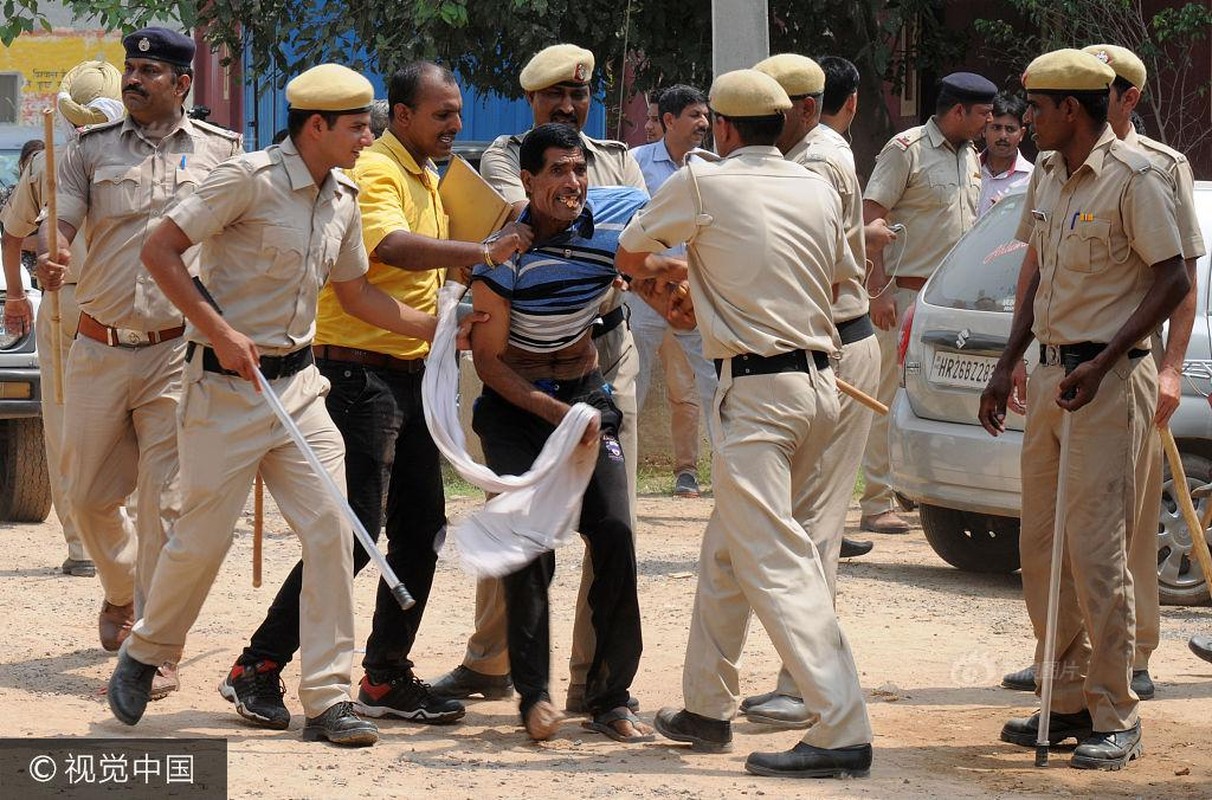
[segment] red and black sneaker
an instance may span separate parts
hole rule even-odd
[[[285,687],[280,675],[282,667],[273,661],[262,660],[250,665],[235,664],[218,687],[220,694],[226,699],[234,703],[240,716],[258,726],[283,730],[289,728],[290,714],[283,701]]]
[[[452,723],[464,716],[466,708],[459,701],[434,695],[427,684],[414,676],[402,676],[383,683],[374,683],[368,675],[361,679],[357,700],[353,705],[358,714],[376,718],[391,716],[413,721],[434,724]]]

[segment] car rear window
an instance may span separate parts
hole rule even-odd
[[[925,293],[924,300],[931,305],[960,309],[1014,313],[1016,280],[1028,245],[1016,240],[1015,236],[1025,195],[1017,192],[1003,198],[979,220],[974,228],[964,235],[943,261]]]

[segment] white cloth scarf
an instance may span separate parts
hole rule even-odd
[[[458,302],[466,287],[449,281],[440,291],[438,301],[438,324],[423,378],[422,395],[426,423],[439,450],[464,479],[496,496],[451,529],[451,536],[465,571],[477,577],[497,577],[513,573],[545,552],[551,551],[571,540],[583,493],[595,469],[599,443],[579,444],[588,425],[601,414],[586,403],[576,403],[548,439],[530,470],[519,476],[500,476],[472,459],[466,452],[466,441],[459,420],[457,401],[459,369],[456,345]]]

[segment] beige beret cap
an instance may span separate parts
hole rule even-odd
[[[122,74],[116,67],[104,61],[85,61],[73,67],[63,76],[58,97],[58,109],[65,119],[75,127],[104,123],[111,118],[100,108],[90,107],[90,103],[103,99],[120,103]]]
[[[1101,61],[1111,67],[1117,76],[1127,81],[1138,89],[1144,89],[1147,77],[1147,69],[1142,60],[1134,53],[1126,48],[1110,44],[1097,44],[1083,48],[1084,52],[1092,54]]]
[[[1081,92],[1093,92],[1106,91],[1115,78],[1115,72],[1107,65],[1091,54],[1079,50],[1066,48],[1050,52],[1038,57],[1030,63],[1022,77],[1023,86],[1027,91],[1052,92],[1064,91]]]
[[[331,112],[354,112],[367,110],[374,101],[374,91],[371,82],[361,74],[342,65],[329,63],[319,65],[309,69],[292,79],[286,86],[286,98],[291,109],[296,110]]]
[[[523,69],[519,77],[520,85],[524,91],[537,91],[561,83],[588,84],[591,79],[595,63],[593,53],[574,44],[558,44],[547,47],[532,57]]]
[[[714,80],[709,93],[709,106],[715,113],[728,117],[761,117],[775,115],[790,109],[792,105],[787,93],[773,77],[753,69],[743,69],[722,74]]]
[[[754,69],[773,77],[782,87],[790,97],[819,94],[824,91],[825,77],[823,70],[813,59],[797,54],[785,53],[772,56],[755,65]]]

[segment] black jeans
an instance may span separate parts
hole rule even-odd
[[[630,526],[629,494],[623,456],[617,437],[622,416],[612,401],[599,371],[575,381],[567,381],[551,390],[552,395],[567,403],[584,402],[602,411],[601,437],[595,470],[583,497],[579,531],[586,540],[595,575],[587,596],[596,640],[595,654],[587,674],[586,705],[595,715],[626,704],[642,651],[642,635],[637,590],[635,549]],[[521,697],[520,706],[523,715],[539,700],[549,700],[550,647],[548,590],[555,568],[555,554],[548,552],[503,580],[507,614],[507,633],[512,679]],[[514,406],[487,387],[475,406],[472,426],[481,439],[487,464],[500,475],[518,475],[530,468],[554,428],[551,424]]]
[[[392,372],[351,363],[317,359],[317,368],[333,384],[325,405],[344,439],[346,450],[346,480],[349,502],[359,520],[377,541],[383,527],[386,508],[387,560],[417,602],[408,612],[403,611],[380,579],[371,631],[362,667],[376,683],[413,674],[409,656],[432,586],[436,561],[435,542],[447,523],[438,451],[425,424],[421,395],[422,373]],[[299,646],[299,599],[303,565],[301,560],[290,573],[237,663],[248,664],[264,659],[286,664]],[[355,538],[354,545],[354,574],[366,565],[370,558]]]

